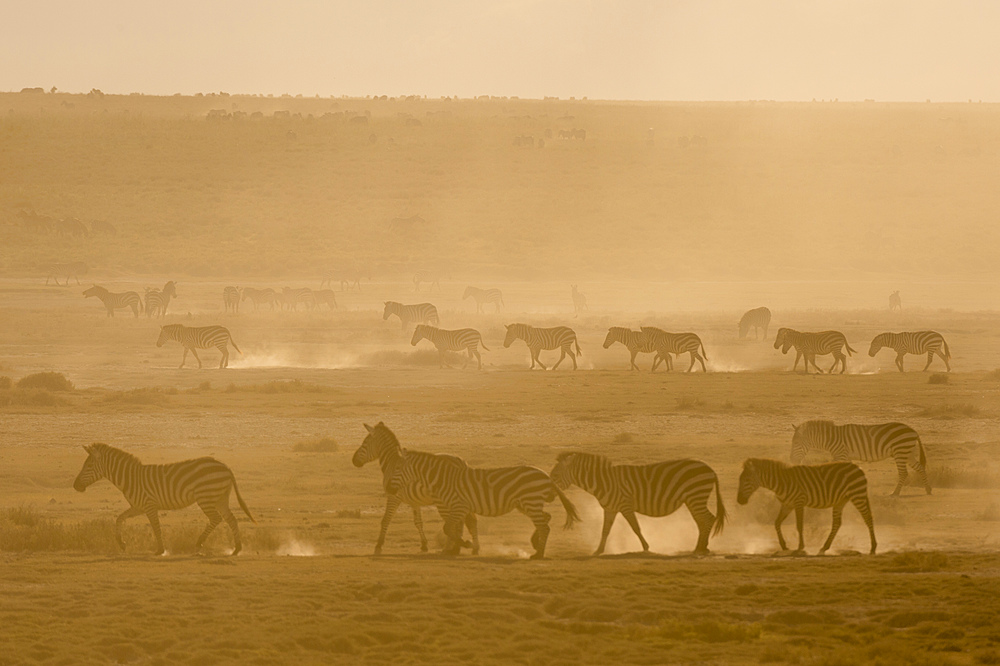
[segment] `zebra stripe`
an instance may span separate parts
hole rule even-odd
[[[387,493],[387,500],[379,535],[375,548],[375,554],[381,554],[388,528],[396,511],[402,502],[411,506],[415,525],[419,533],[422,553],[428,551],[428,542],[424,532],[420,507],[434,505],[435,501],[426,488],[420,484],[394,489],[394,492],[389,492],[390,483],[401,462],[402,449],[398,440],[394,434],[382,421],[374,427],[364,424],[368,434],[352,458],[353,465],[359,468],[373,460],[378,460],[383,474],[383,486]],[[478,529],[475,514],[470,514],[465,522],[473,538],[473,552],[478,555]],[[441,456],[452,464],[465,465],[461,459],[450,456]]]
[[[923,444],[917,432],[907,425],[895,422],[875,425],[844,424],[839,426],[830,421],[812,420],[794,428],[790,457],[793,464],[800,464],[809,451],[825,451],[830,453],[836,461],[858,460],[863,461],[880,461],[892,457],[895,461],[898,472],[898,483],[892,494],[899,495],[908,476],[907,469],[908,463],[918,473],[927,493],[932,494],[925,468],[926,460]]]
[[[342,291],[349,291],[356,286],[360,294],[360,281],[363,275],[371,281],[370,271],[366,271],[359,268],[348,268],[350,269],[331,270],[324,273],[321,280],[320,288],[327,286],[332,288],[334,283],[339,283]]]
[[[950,351],[946,342],[942,335],[934,331],[917,331],[896,333],[887,332],[877,335],[873,340],[868,354],[873,357],[884,347],[890,347],[898,353],[895,362],[900,372],[904,372],[903,361],[905,354],[927,355],[927,363],[923,370],[927,371],[936,353],[944,362],[950,373]]]
[[[798,552],[804,552],[803,523],[804,507],[833,509],[832,531],[818,554],[823,555],[830,547],[841,525],[843,508],[848,501],[857,508],[869,530],[871,542],[871,555],[876,553],[876,541],[867,490],[867,482],[864,472],[851,462],[837,462],[814,466],[790,466],[778,461],[763,459],[746,459],[740,478],[737,502],[742,505],[747,504],[751,495],[760,487],[772,490],[782,505],[775,523],[779,544],[782,550],[788,550],[780,525],[794,508],[799,535]]]
[[[559,497],[567,514],[565,528],[571,527],[580,518],[574,506],[546,473],[534,467],[522,466],[487,469],[477,469],[460,466],[440,456],[414,451],[403,451],[401,462],[390,481],[390,490],[397,491],[403,488],[424,487],[434,497],[445,522],[445,531],[449,538],[446,554],[458,554],[461,543],[462,524],[468,515],[501,516],[516,508],[536,525],[531,541],[535,551],[531,559],[544,558],[551,516],[544,509],[545,504]]]
[[[502,293],[499,289],[480,289],[472,286],[468,286],[463,295],[463,301],[471,296],[476,301],[477,313],[482,313],[484,304],[489,303],[495,304],[496,312],[500,313],[504,305]]]
[[[483,342],[481,334],[477,330],[469,328],[454,330],[446,330],[422,324],[416,326],[411,342],[412,347],[423,339],[430,340],[435,346],[440,354],[441,367],[448,367],[445,361],[445,351],[467,351],[469,362],[474,356],[478,362],[478,369],[482,370],[482,363],[481,356],[478,350],[478,345],[482,344],[484,350],[490,351]]]
[[[222,353],[219,369],[228,367],[229,354],[227,344],[231,344],[237,352],[242,353],[233,340],[228,329],[222,326],[190,327],[178,324],[162,325],[156,346],[161,347],[169,340],[177,341],[184,346],[184,353],[180,367],[183,368],[189,351],[194,355],[201,369],[202,363],[195,349],[205,349],[216,346]]]
[[[426,282],[430,284],[429,291],[432,292],[435,286],[441,291],[440,278],[440,274],[436,272],[423,271],[415,273],[412,279],[415,287],[415,292],[419,292],[421,283]]]
[[[148,318],[156,314],[159,318],[163,318],[170,300],[177,297],[175,281],[168,281],[164,286],[162,290],[156,289],[146,289],[145,296],[145,311]]]
[[[815,362],[815,355],[833,354],[834,362],[828,372],[831,373],[841,363],[841,375],[846,369],[846,358],[842,350],[846,347],[848,354],[857,351],[850,347],[845,335],[838,331],[810,332],[801,332],[788,328],[779,328],[774,345],[774,349],[780,348],[785,355],[791,347],[795,347],[797,354],[793,367],[794,371],[800,358],[805,358],[805,371],[808,375],[809,362],[821,373],[823,372]]]
[[[271,288],[258,289],[250,287],[245,287],[242,292],[242,300],[250,299],[254,305],[254,310],[257,311],[260,304],[270,304],[273,311],[275,309],[276,301],[276,292]]]
[[[118,309],[131,308],[134,314],[135,318],[138,318],[142,305],[138,292],[130,291],[118,293],[109,292],[105,287],[95,285],[83,292],[85,299],[94,296],[101,300],[106,308],[108,317],[114,317],[114,310]]]
[[[607,349],[616,342],[620,343],[626,347],[631,354],[630,365],[630,369],[639,370],[635,362],[636,357],[638,353],[654,353],[656,350],[649,335],[641,331],[633,331],[625,327],[611,327],[602,346]]]
[[[525,341],[531,354],[531,369],[537,364],[544,370],[548,368],[539,359],[539,351],[561,349],[560,359],[553,365],[553,370],[557,369],[560,363],[568,356],[572,361],[574,370],[578,368],[576,357],[582,355],[575,331],[569,327],[561,326],[549,328],[538,328],[522,323],[506,325],[506,334],[503,346],[508,349],[514,341],[519,339]],[[575,344],[575,356],[573,348]]]
[[[89,270],[88,264],[81,262],[72,262],[65,264],[52,264],[47,268],[46,285],[49,285],[49,279],[54,279],[56,285],[59,286],[58,278],[61,276],[66,276],[66,286],[69,286],[69,281],[70,277],[74,278],[79,286],[79,275],[85,275]]]
[[[429,324],[436,326],[440,323],[437,310],[433,304],[425,303],[406,305],[392,301],[386,301],[384,305],[383,320],[387,320],[392,315],[396,315],[401,321],[401,326],[402,330],[406,329],[410,323],[414,322],[418,323]]]
[[[739,334],[739,339],[745,339],[748,333],[750,328],[754,328],[755,340],[758,340],[758,329],[762,329],[763,333],[762,338],[766,340],[768,328],[771,320],[771,311],[766,307],[761,307],[747,311],[743,316],[738,324]]]
[[[657,354],[654,358],[653,372],[661,361],[666,365],[669,372],[673,369],[673,364],[669,354],[673,353],[678,356],[684,353],[690,353],[691,363],[687,372],[692,372],[696,361],[701,364],[703,372],[707,372],[705,361],[707,357],[703,344],[699,336],[693,333],[670,333],[656,327],[645,326],[640,329],[649,339]]]
[[[223,293],[223,299],[225,311],[227,314],[230,310],[235,314],[237,314],[239,309],[239,304],[241,300],[241,295],[239,287],[229,286],[225,286]]]
[[[323,289],[313,292],[314,301],[316,305],[325,304],[332,310],[337,309],[338,306],[334,290],[329,289]]]
[[[306,304],[307,309],[313,309],[317,303],[314,294],[311,288],[301,288],[293,289],[285,286],[282,291],[284,302],[291,310],[297,310],[297,305],[300,303]]]
[[[232,555],[239,554],[242,546],[236,518],[229,508],[229,496],[231,489],[235,494],[239,505],[252,522],[256,522],[239,492],[233,472],[224,464],[210,457],[198,458],[170,464],[147,465],[131,454],[103,443],[83,447],[89,454],[74,483],[74,488],[80,492],[101,479],[107,479],[120,490],[131,506],[116,518],[115,537],[120,549],[124,550],[125,546],[121,536],[121,526],[128,517],[147,515],[157,543],[157,555],[164,554],[164,549],[158,515],[159,511],[185,508],[196,502],[209,519],[209,524],[197,540],[196,548],[200,550],[207,537],[223,519],[233,531],[235,546]]]
[[[641,532],[635,513],[659,518],[671,514],[683,505],[687,506],[699,529],[699,535],[695,553],[708,553],[709,535],[716,536],[723,531],[726,517],[717,475],[707,464],[696,460],[676,460],[639,466],[633,465],[613,465],[609,459],[600,455],[577,452],[567,452],[559,455],[550,476],[558,487],[565,489],[575,484],[596,497],[604,510],[604,521],[601,540],[594,555],[603,554],[612,525],[620,512],[624,516],[641,542],[644,552],[650,549]],[[714,488],[716,495],[716,515],[708,509],[708,500]]]

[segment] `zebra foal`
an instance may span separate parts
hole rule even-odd
[[[874,357],[883,347],[888,347],[897,352],[895,363],[900,372],[904,372],[903,361],[905,354],[913,354],[918,355],[927,354],[927,363],[923,370],[927,371],[936,353],[944,362],[950,373],[950,350],[942,335],[934,331],[917,331],[896,333],[889,332],[881,333],[873,339],[869,352],[870,357]]]
[[[125,550],[125,545],[121,535],[121,526],[127,518],[146,514],[157,542],[156,555],[163,555],[164,549],[158,515],[159,510],[183,509],[196,502],[209,519],[209,523],[198,539],[195,547],[200,550],[208,536],[223,519],[233,531],[235,545],[232,555],[238,554],[243,549],[236,518],[229,508],[229,493],[233,490],[240,506],[252,522],[256,522],[238,491],[234,474],[226,465],[210,457],[198,458],[170,464],[144,465],[136,456],[106,444],[96,443],[85,447],[88,456],[74,482],[74,488],[80,492],[101,479],[107,479],[120,490],[131,506],[116,518],[115,537],[120,550]]]
[[[106,309],[108,317],[114,317],[114,310],[119,309],[130,308],[137,319],[142,308],[142,302],[137,292],[133,291],[118,293],[111,292],[102,286],[94,285],[83,292],[85,299],[93,296],[101,300]]]
[[[800,358],[805,358],[805,371],[807,375],[810,362],[818,372],[823,373],[815,361],[815,356],[830,354],[834,355],[834,362],[828,372],[832,373],[837,366],[841,364],[841,375],[846,371],[846,357],[843,352],[844,347],[849,354],[858,351],[851,348],[844,334],[838,331],[810,332],[802,332],[787,328],[780,328],[777,333],[773,349],[780,349],[786,355],[790,348],[794,347],[797,353],[793,369],[794,373]]]
[[[490,351],[483,342],[481,334],[477,330],[469,328],[454,330],[446,330],[418,323],[411,340],[411,345],[416,346],[421,340],[426,339],[431,341],[439,351],[441,367],[449,367],[445,361],[445,352],[450,351],[468,351],[468,360],[462,368],[466,367],[474,356],[478,362],[478,369],[482,370],[482,363],[481,356],[478,350],[478,345],[482,345],[484,350]]]
[[[228,329],[222,326],[190,327],[178,324],[162,325],[156,346],[161,347],[168,341],[172,340],[181,343],[185,349],[180,367],[183,368],[189,351],[193,354],[201,369],[202,363],[197,353],[196,349],[218,348],[222,353],[219,369],[228,367],[229,354],[227,345],[231,344],[237,352],[242,353],[233,340]]]
[[[405,331],[409,324],[415,322],[421,324],[430,324],[436,326],[439,324],[439,317],[436,307],[430,303],[425,303],[406,305],[392,301],[388,301],[384,303],[383,321],[388,320],[389,316],[396,315],[401,320],[401,328]]]
[[[766,307],[759,307],[748,311],[743,315],[738,325],[739,337],[741,340],[746,338],[750,328],[754,328],[755,340],[758,340],[758,329],[764,330],[761,338],[766,339],[768,329],[771,319],[771,311]]]
[[[502,293],[499,289],[484,289],[468,286],[463,295],[463,301],[471,296],[475,300],[477,308],[477,314],[482,313],[484,304],[491,303],[495,304],[496,312],[500,313],[504,305]]]
[[[516,323],[506,326],[506,333],[503,346],[508,349],[516,339],[524,340],[531,354],[531,370],[535,367],[536,363],[544,370],[548,369],[539,359],[540,351],[560,349],[561,353],[559,360],[551,367],[554,371],[568,355],[573,363],[573,370],[578,369],[576,357],[582,355],[575,331],[569,327],[561,326],[549,328],[538,328],[522,323]],[[573,348],[575,344],[575,356]]]
[[[649,335],[642,331],[635,331],[631,330],[626,327],[610,327],[602,348],[607,349],[616,342],[621,344],[627,348],[631,355],[630,362],[630,369],[639,370],[635,362],[636,356],[640,353],[654,353],[656,350]]]

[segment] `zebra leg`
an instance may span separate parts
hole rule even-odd
[[[796,351],[796,356],[795,361],[793,364],[793,372],[797,371],[797,366],[799,361],[802,356],[802,354],[797,348]],[[808,372],[808,367],[807,365],[806,371]]]
[[[222,369],[228,367],[229,354],[228,349],[226,343],[218,347],[222,353],[222,357],[220,360],[220,364],[219,368]]]
[[[188,348],[184,346],[184,351],[182,359],[182,363],[180,364],[179,368],[183,368],[186,362],[186,358],[188,354]]]
[[[191,352],[195,359],[199,362],[199,368],[200,370],[203,366],[199,356],[198,355],[196,350],[192,346],[191,351]]]
[[[601,540],[597,549],[594,553],[594,556],[599,556],[604,552],[607,539],[618,512],[617,510],[612,511],[610,508],[604,508],[604,523],[603,523]]]
[[[942,359],[946,365],[946,369],[949,373],[950,371],[950,364],[947,357],[946,358],[945,354],[938,350],[938,354]]]
[[[541,349],[532,350],[532,368],[534,368],[536,362],[543,370],[549,369],[541,362],[539,357]]]
[[[478,535],[478,526],[476,514],[470,512],[466,517],[465,524],[469,531],[472,538],[472,542],[471,546],[473,555],[478,555],[480,551],[480,545]],[[467,543],[462,543],[463,547],[468,547]]]
[[[783,504],[776,519],[775,524],[776,531],[780,548],[783,551],[788,550],[782,531],[782,524],[793,508],[789,505]]]
[[[401,501],[397,496],[390,494],[387,498],[386,506],[381,523],[380,533],[374,551],[376,555],[381,554],[387,531],[394,515]],[[415,505],[411,505],[413,509],[414,521],[420,537],[422,553],[427,551],[427,540],[424,533],[420,507]]]
[[[536,551],[529,559],[543,559],[544,557],[548,537],[551,531],[551,529],[548,523],[551,517],[548,513],[542,511],[540,515],[544,517],[543,522],[535,522],[536,529],[532,536],[531,541]]]
[[[470,348],[469,353],[470,362],[473,354],[477,360],[478,364],[478,369],[481,370],[482,368],[482,363],[481,356],[478,350],[474,348]]]
[[[898,352],[896,359],[896,366],[900,372],[904,372],[904,365],[903,361],[904,361],[905,352]]]
[[[933,351],[928,351],[927,356],[927,362],[923,371],[927,371],[933,359],[934,353]]]
[[[161,530],[157,510],[155,507],[145,511],[145,515],[147,516],[156,540],[157,548],[155,555],[163,555],[165,550],[162,539]]]
[[[873,525],[873,521],[867,494],[857,496],[851,500],[852,502],[861,515],[867,526],[869,531],[871,544],[870,554],[874,555],[876,552],[877,544]]]
[[[622,513],[635,533],[638,537],[641,543],[644,552],[649,552],[649,546],[642,534],[636,515],[632,509],[623,509]]]
[[[804,544],[803,522],[804,518],[804,507],[800,505],[795,507],[796,521],[799,537],[798,549],[794,552],[799,553],[805,553]]]
[[[560,350],[561,354],[559,360],[553,365],[552,370],[556,370],[567,355],[566,347],[561,347]],[[569,354],[572,356],[572,353]],[[575,359],[574,364],[575,366]]]
[[[927,475],[925,467],[917,460],[910,464],[918,473],[928,495],[932,494],[932,492]]]
[[[199,505],[209,519],[209,523],[196,542],[196,550],[200,551],[205,541],[218,524],[222,521],[222,516],[216,506],[210,503],[199,503]]]
[[[234,549],[231,554],[231,556],[237,555],[242,549],[242,543],[237,521],[231,510],[226,505],[223,515],[224,519],[229,526],[233,534],[234,540]]]
[[[703,500],[700,497],[696,503],[691,501],[687,502],[687,506],[699,529],[699,538],[694,552],[697,554],[706,554],[709,552],[708,545],[710,533],[715,521],[715,516],[707,509],[707,498]]]
[[[638,349],[631,351],[630,370],[634,370],[639,371],[639,369],[635,362],[638,353]]]
[[[125,520],[129,518],[145,514],[145,511],[140,508],[134,507],[130,507],[130,508],[118,516],[116,520],[114,535],[120,550],[124,551],[125,545],[121,535],[121,528]]]
[[[898,478],[897,485],[892,494],[894,496],[899,496],[904,485],[908,477],[907,462],[904,458],[901,457],[896,459],[896,463],[898,474]]]
[[[134,314],[134,318],[138,319],[139,317],[139,312],[138,305],[134,303],[130,306]]]
[[[823,555],[830,547],[842,523],[843,504],[838,504],[833,507],[832,524],[832,528],[829,536],[824,545],[819,551],[819,555]]]

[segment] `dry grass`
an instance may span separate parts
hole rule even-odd
[[[318,439],[305,440],[295,443],[292,448],[293,452],[316,453],[332,453],[339,450],[339,445],[332,437],[323,437]]]
[[[940,405],[926,407],[916,414],[917,416],[941,420],[949,420],[963,418],[982,418],[986,416],[982,409],[975,405],[968,403],[953,404],[945,403]]]
[[[1000,488],[1000,473],[987,467],[967,468],[955,468],[947,466],[929,468],[927,474],[932,488],[994,489]],[[911,472],[907,479],[907,485],[920,485],[919,478]]]
[[[106,394],[102,399],[103,402],[115,404],[144,405],[155,405],[160,406],[170,404],[171,400],[165,389],[154,387],[144,387],[122,391],[116,391]],[[177,392],[175,388],[174,393]]]
[[[932,373],[928,379],[928,383],[938,385],[948,384],[949,380],[949,375],[944,373]]]
[[[0,389],[0,407],[53,407],[67,404],[67,401],[61,397],[53,394],[46,390],[38,389],[26,389],[14,388],[16,389],[4,390]]]
[[[242,392],[251,393],[274,394],[317,393],[326,393],[334,391],[329,387],[296,379],[294,380],[276,380],[258,384],[248,384],[238,385],[234,383],[230,383],[225,390],[226,393],[238,393]]]

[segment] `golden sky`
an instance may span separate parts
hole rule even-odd
[[[1000,2],[964,0],[935,1],[873,0],[594,1],[588,0],[368,0],[333,1],[173,0],[169,2],[9,0],[0,4],[0,91],[39,86],[79,93],[98,87],[107,93],[189,94],[199,92],[347,95],[381,94],[546,96],[660,100],[822,99],[904,101],[1000,101]]]

